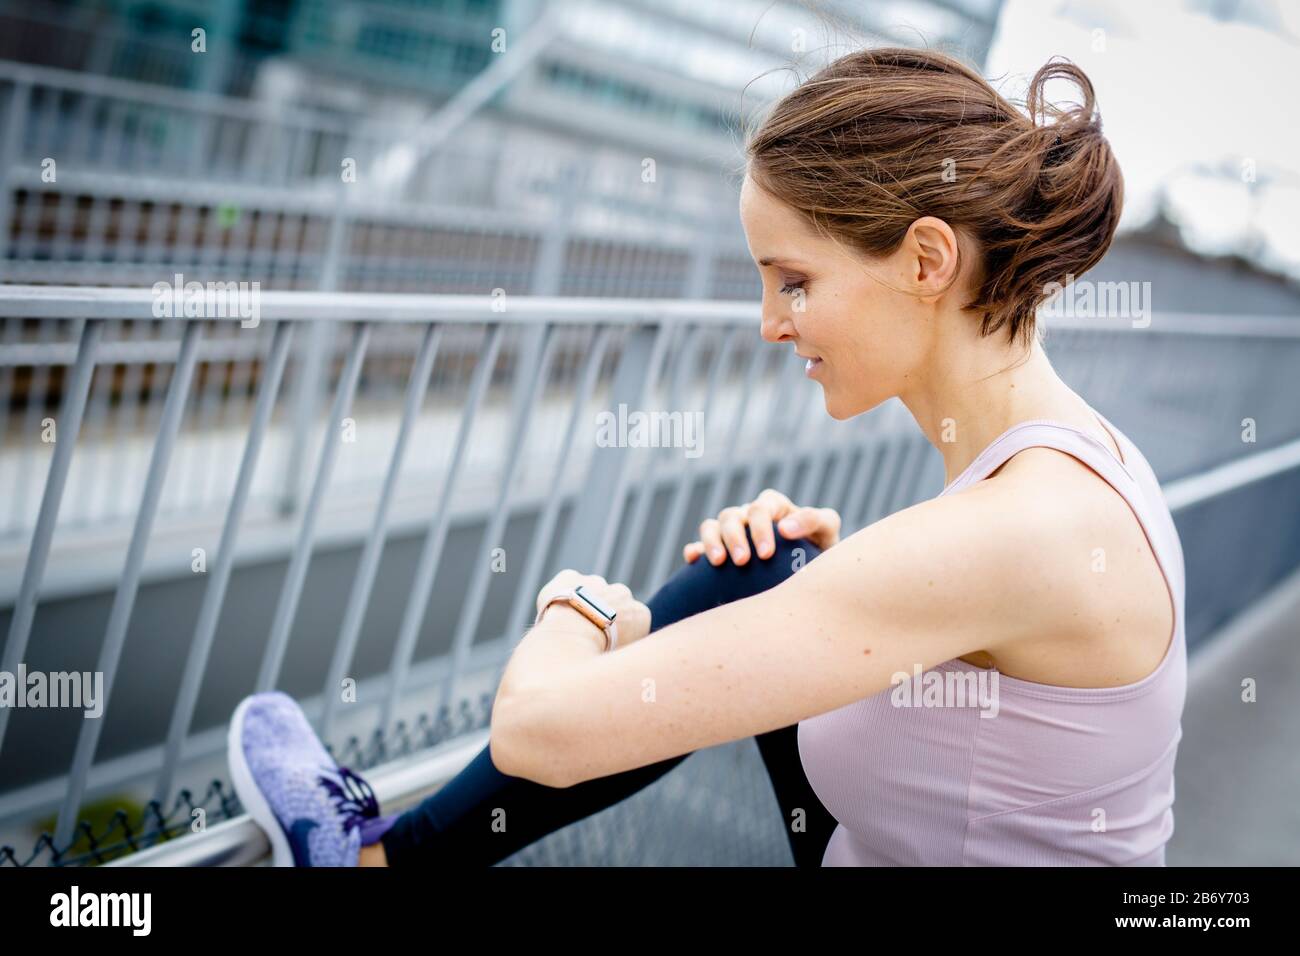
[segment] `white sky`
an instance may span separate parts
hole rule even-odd
[[[1126,183],[1125,229],[1142,224],[1155,212],[1155,200],[1164,190],[1187,245],[1208,253],[1257,251],[1260,265],[1300,275],[1300,0],[1244,0],[1234,23],[1215,20],[1200,10],[1213,5],[1206,0],[1006,0],[986,71],[1004,94],[1020,98],[1032,73],[1055,54],[1075,61],[1093,81],[1104,130],[1121,164]],[[1243,161],[1254,160],[1256,183],[1243,182]],[[1073,100],[1065,87],[1049,87],[1049,96]]]

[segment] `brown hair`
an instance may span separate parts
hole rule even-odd
[[[1033,76],[1021,113],[978,73],[949,56],[926,50],[876,47],[836,59],[778,102],[747,144],[750,174],[763,188],[805,215],[817,229],[873,257],[894,252],[917,217],[935,216],[973,236],[981,248],[975,298],[963,308],[984,314],[980,330],[985,336],[1007,325],[1010,340],[1030,340],[1036,307],[1048,297],[1047,285],[1081,275],[1099,261],[1111,242],[1121,211],[1124,180],[1101,127],[1092,84],[1076,65],[1050,61]],[[1071,78],[1081,90],[1083,102],[1065,110],[1045,101],[1043,88],[1052,77]]]

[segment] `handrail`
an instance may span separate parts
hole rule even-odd
[[[104,864],[117,867],[150,866],[239,866],[256,864],[270,855],[270,845],[265,835],[249,816],[245,814],[212,826],[203,831],[176,838]],[[367,773],[366,778],[387,813],[402,809],[452,778],[488,742],[488,731],[484,730],[464,735],[429,753],[395,761]]]
[[[276,290],[259,292],[259,313],[262,321],[314,321],[423,322],[533,324],[541,320],[579,324],[594,322],[631,325],[652,321],[681,321],[726,325],[759,319],[757,304],[740,301],[723,301],[510,295],[502,299],[485,295],[352,292],[318,292]],[[105,287],[0,285],[0,314],[30,318],[149,319],[155,296],[149,287]],[[216,315],[223,294],[209,290],[205,294],[209,317]]]
[[[500,322],[523,325],[541,320],[579,324],[594,321],[624,325],[653,321],[731,324],[760,320],[760,305],[751,301],[510,295],[501,301],[489,295],[356,292],[271,291],[259,291],[259,308],[261,320],[313,321],[422,322],[434,320],[452,323]],[[146,287],[97,287],[0,284],[0,314],[33,318],[150,319],[154,293]],[[1300,338],[1300,317],[1259,315],[1243,316],[1203,313],[1157,312],[1148,326],[1136,327],[1126,318],[1041,317],[1040,323],[1049,337],[1053,330],[1251,337]],[[206,304],[213,306],[200,320],[212,321],[222,293],[206,291]]]

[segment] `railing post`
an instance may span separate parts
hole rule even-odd
[[[25,654],[31,633],[40,588],[48,561],[58,516],[95,368],[97,353],[103,330],[102,320],[83,320],[75,363],[69,376],[56,422],[63,436],[57,438],[18,594],[14,604],[0,669],[14,674]],[[5,733],[12,707],[0,707],[0,751],[2,751]]]
[[[171,380],[126,556],[121,580],[114,596],[97,669],[104,679],[99,706],[106,711],[118,670],[130,620],[139,589],[145,552],[148,545],[190,390],[203,326],[198,322],[188,322],[184,327],[175,372]],[[54,839],[57,848],[72,844],[89,773],[103,725],[102,720],[84,720],[80,729],[67,787],[57,819]]]
[[[573,502],[568,526],[558,554],[561,566],[602,575],[609,561],[625,494],[630,456],[624,447],[594,447],[580,498]],[[608,395],[608,411],[618,416],[620,405],[625,404],[632,410],[641,409],[656,377],[666,344],[668,324],[663,321],[655,327],[642,325],[634,328],[625,341]],[[595,439],[595,422],[588,422],[590,441]]]
[[[302,466],[307,458],[307,445],[313,421],[326,390],[325,380],[332,357],[336,324],[331,322],[311,322],[309,326],[307,349],[300,360],[291,400],[293,411],[289,453],[285,460],[281,493],[277,509],[281,515],[290,515],[297,510],[306,476]],[[349,216],[345,199],[346,187],[341,181],[337,193],[337,199],[318,284],[320,291],[338,291],[345,264],[345,248],[349,233]]]
[[[710,224],[700,223],[695,241],[692,246],[691,260],[684,288],[684,297],[688,299],[710,299],[712,273],[715,252],[717,244],[715,230]]]
[[[26,127],[32,88],[29,80],[24,79],[15,81],[11,92],[3,138],[0,138],[0,280],[5,277],[13,202],[10,178],[20,154],[20,145],[26,141],[24,131]]]

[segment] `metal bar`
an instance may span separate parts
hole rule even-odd
[[[628,457],[622,449],[594,447],[584,483],[587,502],[593,506],[573,515],[561,547],[559,560],[566,566],[591,568],[590,573],[601,574],[609,561],[617,534],[626,486]],[[637,326],[627,335],[607,397],[608,409],[617,415],[620,404],[636,409],[643,407],[651,383],[656,379],[666,348],[665,324],[654,327]]]
[[[8,253],[13,191],[10,181],[12,167],[16,165],[20,157],[21,145],[24,141],[23,132],[27,124],[32,92],[31,82],[19,79],[11,89],[4,136],[0,141],[0,279],[5,275]]]
[[[270,856],[271,848],[264,832],[246,813],[235,818],[213,825],[198,833],[189,833],[104,864],[110,867],[163,866],[168,867],[253,865]],[[376,798],[386,810],[399,810],[416,802],[458,774],[487,743],[489,733],[484,730],[467,734],[429,753],[398,761],[367,771],[366,778],[374,790]]]
[[[528,325],[542,320],[579,325],[600,322],[623,326],[686,321],[706,325],[730,326],[750,323],[758,317],[754,305],[745,302],[583,297],[513,296],[504,312],[492,296],[474,295],[261,290],[258,309],[263,320],[400,322],[424,324],[429,321]],[[1,285],[0,290],[0,314],[19,314],[33,318],[63,318],[69,315],[83,315],[89,318],[150,318],[155,298],[150,288],[120,288]],[[205,309],[207,315],[218,315],[219,292],[205,289],[205,297],[195,301],[212,308]]]
[[[327,740],[332,729],[335,708],[340,699],[339,689],[347,668],[351,665],[387,536],[390,507],[405,459],[410,435],[426,396],[431,372],[442,338],[442,328],[432,323],[426,327],[409,379],[399,428],[369,534],[358,565],[324,689],[320,736]]]
[[[539,589],[542,567],[551,545],[562,499],[564,478],[581,419],[592,393],[612,335],[611,328],[602,327],[594,335],[575,394],[572,409],[565,432],[555,456],[548,492],[534,532],[507,626],[507,634],[513,636],[512,648],[523,635],[525,626],[531,620],[530,611],[534,604],[535,593]],[[501,670],[496,676],[499,683]]]
[[[1166,502],[1171,511],[1175,512],[1190,508],[1218,496],[1235,491],[1254,483],[1300,467],[1300,438],[1279,446],[1252,454],[1197,474],[1168,483],[1164,487]]]
[[[874,473],[870,495],[862,521],[864,525],[870,524],[889,514],[889,504],[893,499],[899,468],[905,455],[907,436],[900,434],[888,434],[883,438],[884,448],[882,456]]]
[[[29,381],[27,407],[22,428],[21,437],[25,444],[34,442],[46,403],[49,378],[49,369],[38,365]],[[11,522],[14,527],[22,527],[28,496],[27,491],[31,472],[36,463],[36,454],[23,454],[18,463],[19,467],[11,509]],[[38,333],[43,342],[52,341],[58,322],[42,323]],[[80,361],[84,350],[78,345],[76,361]],[[92,374],[94,363],[92,358]]]
[[[144,406],[143,380],[144,376],[144,365],[141,361],[127,362],[119,405],[113,422],[112,463],[109,468],[109,473],[119,475],[126,474],[126,456],[128,443],[135,432],[139,416]],[[138,319],[132,322],[132,338],[138,343],[150,342],[155,321]],[[101,482],[104,513],[116,516],[115,504],[110,497],[115,486],[119,488],[124,487],[118,483]]]
[[[794,378],[801,366],[796,362],[789,361],[787,356],[781,354],[770,396],[767,423],[763,433],[767,437],[779,435],[778,424],[787,408],[789,391],[796,385]],[[745,463],[740,493],[741,501],[749,501],[756,497],[762,489],[762,477],[765,467],[758,455],[749,455]]]
[[[470,583],[466,591],[451,648],[451,665],[446,674],[439,692],[439,709],[451,707],[457,680],[465,666],[488,592],[491,550],[500,545],[510,513],[511,491],[533,414],[553,358],[555,341],[552,326],[543,327],[542,354],[536,363],[521,371],[518,383],[518,392],[525,397],[522,413],[514,419],[515,426],[510,437],[496,501],[490,513],[476,560],[472,566]]]
[[[299,375],[295,378],[292,402],[294,406],[290,451],[285,460],[284,483],[279,507],[282,514],[289,514],[297,507],[306,475],[300,470],[306,457],[306,448],[314,410],[319,404],[325,385],[324,380],[333,355],[333,331],[328,323],[315,323],[311,326],[308,350],[299,362]],[[337,198],[327,240],[326,251],[318,281],[319,289],[330,294],[337,290],[343,273],[342,261],[346,242],[351,235],[346,186],[340,179],[337,189]]]
[[[899,478],[895,484],[894,493],[889,502],[889,513],[908,507],[917,500],[915,494],[919,476],[927,461],[928,453],[934,447],[923,437],[910,436],[904,454],[904,460],[900,465]]]
[[[144,554],[150,538],[177,433],[180,426],[193,375],[202,326],[191,322],[184,327],[180,362],[170,385],[124,564],[122,578],[115,593],[97,669],[103,676],[101,708],[107,709],[140,581]],[[87,778],[103,725],[103,719],[82,720],[71,770],[67,792],[58,815],[55,833],[55,846],[70,846],[85,790]]]
[[[385,728],[391,726],[414,654],[450,521],[451,502],[464,462],[470,432],[483,398],[489,387],[499,352],[503,333],[503,325],[496,324],[489,327],[486,345],[479,358],[470,383],[468,396],[459,425],[452,454],[437,500],[437,509],[429,526],[417,566],[394,651],[390,671],[390,685],[378,727]]]
[[[835,420],[828,415],[822,415],[817,426],[807,470],[800,484],[796,501],[814,505],[825,481],[828,469],[848,455],[851,449],[845,445],[837,445],[830,438],[832,424]]]
[[[492,64],[459,89],[409,140],[417,150],[417,161],[422,161],[438,149],[450,135],[504,89],[542,54],[559,33],[560,17],[547,9],[517,43],[510,44],[504,53],[495,57]]]
[[[619,541],[621,545],[619,557],[612,565],[611,579],[623,582],[629,581],[633,572],[636,553],[645,533],[645,527],[657,489],[657,476],[662,464],[663,451],[652,444],[651,448],[645,449],[646,460],[640,485],[635,491],[635,499],[628,517],[623,521]],[[667,400],[667,413],[679,412],[684,416],[691,413],[680,407],[680,398],[690,359],[694,355],[693,346],[701,331],[697,326],[684,327],[685,335],[677,353]]]
[[[232,570],[240,527],[263,442],[281,384],[294,328],[290,323],[282,322],[275,325],[265,375],[260,383],[257,401],[221,532],[215,564],[208,578],[185,665],[154,794],[156,800],[162,805],[168,797],[180,757],[181,746],[188,730],[215,634],[218,619]]]
[[[314,547],[317,519],[337,458],[342,421],[351,409],[362,365],[371,334],[371,325],[359,322],[355,327],[346,362],[324,430],[323,441],[309,498],[303,512],[298,536],[277,607],[256,685],[257,692],[266,692],[275,688]]]
[[[443,322],[527,324],[543,319],[562,324],[586,324],[597,321],[618,325],[687,321],[704,325],[752,325],[760,318],[757,304],[746,301],[701,301],[677,299],[527,296],[512,296],[509,308],[502,312],[492,296],[474,295],[263,290],[259,298],[260,315],[264,320],[404,322],[424,323],[432,319]],[[0,314],[19,314],[33,318],[63,318],[74,315],[90,318],[138,318],[152,315],[153,294],[150,288],[24,285],[0,284]],[[1170,334],[1233,338],[1300,339],[1300,324],[1294,316],[1251,316],[1175,313],[1160,313],[1147,329],[1114,328],[1099,320],[1046,320],[1052,327],[1094,332],[1114,331],[1139,336]],[[215,306],[219,293],[208,291],[206,301]]]
[[[837,509],[841,516],[843,529],[842,533],[847,533],[849,529],[848,523],[850,519],[848,505],[854,492],[853,479],[858,476],[858,463],[871,453],[871,446],[869,441],[870,431],[866,426],[870,420],[864,416],[858,420],[856,431],[866,434],[866,438],[857,438],[846,445],[838,461],[838,472],[834,477],[830,488],[826,496],[827,506]],[[865,481],[865,476],[859,480]]]
[[[855,469],[849,498],[846,502],[843,517],[844,527],[848,530],[856,530],[868,524],[869,502],[874,483],[872,478],[878,474],[887,448],[887,439],[876,433],[871,435],[863,450]]]
[[[699,468],[695,462],[689,462],[681,470],[668,507],[657,553],[652,561],[647,586],[655,591],[667,577],[680,533],[686,510]],[[736,332],[722,334],[721,346],[716,352],[710,369],[703,405],[706,417],[710,416],[729,363],[738,336]],[[707,436],[708,430],[707,423],[704,431]]]
[[[14,674],[25,655],[32,628],[40,585],[48,562],[51,543],[94,370],[94,353],[102,336],[103,324],[95,321],[84,321],[81,329],[79,355],[65,392],[59,414],[62,435],[57,438],[17,598],[13,609],[1,670]],[[2,748],[11,708],[0,708],[0,752]]]
[[[781,426],[786,438],[782,443],[786,450],[786,457],[779,467],[775,487],[780,490],[792,488],[799,461],[802,456],[799,446],[803,433],[800,426],[806,424],[808,408],[821,393],[801,383],[799,401],[790,403],[788,410],[788,420]],[[809,453],[809,475],[813,470],[813,460],[819,453],[824,455],[826,449],[814,439]],[[828,415],[821,415],[818,420],[816,437],[819,438],[826,433],[833,419]],[[789,492],[796,502],[807,503],[810,497],[798,491]]]

